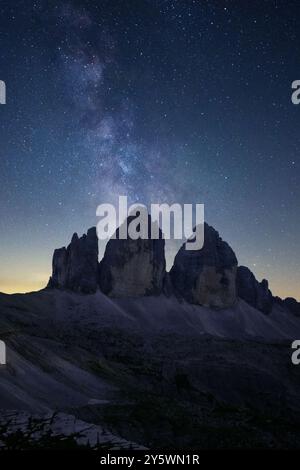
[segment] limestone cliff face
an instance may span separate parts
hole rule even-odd
[[[273,299],[272,294],[268,287],[268,281],[264,279],[260,282],[257,281],[254,275],[250,270],[250,269],[244,266],[239,266],[237,273],[237,284],[238,296],[244,300],[255,308],[267,314],[271,311],[273,303]]]
[[[236,291],[236,282],[237,260],[235,254],[228,244],[221,239],[217,231],[212,227],[205,223],[204,228],[204,245],[202,249],[193,251],[185,249],[185,245],[180,249],[175,258],[174,264],[170,272],[171,281],[176,291],[187,301],[196,304],[210,307],[225,308],[232,306],[236,301],[237,296]]]
[[[135,240],[129,238],[125,239],[119,239],[120,229],[116,230],[116,238],[108,241],[103,259],[100,263],[99,270],[99,281],[101,290],[106,294],[112,297],[136,297],[150,295],[157,295],[162,292],[165,275],[165,267],[166,267],[164,250],[165,242],[159,229],[159,239],[145,239],[139,238]],[[124,223],[128,226],[134,217],[128,217]],[[151,227],[151,220],[149,215],[148,220],[149,232]]]
[[[52,266],[52,275],[49,281],[48,287],[69,289],[75,292],[92,293],[96,291],[98,287],[98,240],[95,228],[91,228],[80,239],[76,233],[72,237],[71,242],[67,248],[63,247],[54,251]]]
[[[300,315],[299,303],[294,299],[283,299],[273,297],[266,280],[258,282],[253,274],[247,267],[241,266],[237,267],[237,259],[231,247],[222,239],[214,228],[204,223],[204,247],[200,250],[186,250],[184,244],[175,257],[174,264],[170,272],[166,274],[165,251],[165,243],[161,230],[156,226],[157,239],[151,239],[151,229],[154,225],[148,215],[148,239],[139,238],[134,240],[129,237],[121,239],[120,232],[123,227],[118,228],[114,237],[108,241],[103,259],[98,264],[98,239],[95,227],[91,228],[80,239],[75,232],[69,245],[55,250],[52,263],[52,273],[47,288],[66,289],[81,293],[94,293],[99,289],[109,297],[139,297],[164,293],[168,296],[174,294],[193,304],[217,308],[228,308],[235,304],[238,297],[244,300],[252,306],[264,313],[270,313],[275,303],[279,304],[282,308],[296,315]],[[130,223],[135,217],[131,216],[124,222],[127,230]]]

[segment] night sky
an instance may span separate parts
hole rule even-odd
[[[7,105],[0,105],[0,234],[0,292],[24,292],[44,287],[50,274],[53,249],[69,243],[73,231],[81,234],[97,223],[96,208],[101,202],[115,202],[118,195],[128,195],[131,202],[154,203],[204,203],[206,219],[234,249],[240,264],[248,265],[258,279],[267,278],[274,295],[300,297],[299,287],[300,269],[300,188],[300,107],[291,103],[291,82],[300,78],[300,1],[150,0],[38,1],[2,0],[0,4],[0,77],[7,85]],[[167,250],[169,266],[174,253],[170,245]]]

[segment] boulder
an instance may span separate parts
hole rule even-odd
[[[257,281],[254,275],[250,270],[250,269],[244,266],[239,266],[237,272],[237,288],[238,296],[255,308],[261,311],[266,314],[271,312],[273,303],[273,297],[271,292],[268,286],[268,281],[264,279],[260,282]]]
[[[229,245],[225,243],[214,228],[205,223],[204,226],[204,244],[201,250],[187,250],[184,244],[176,255],[173,266],[170,272],[171,281],[176,291],[188,302],[209,307],[224,308],[231,307],[236,301],[236,280],[237,260],[235,254]]]
[[[95,227],[88,230],[80,239],[75,232],[70,243],[67,248],[63,247],[54,251],[52,266],[52,274],[47,287],[54,288],[63,288],[71,290],[75,292],[88,293],[92,293],[96,291],[98,287],[98,240]]]

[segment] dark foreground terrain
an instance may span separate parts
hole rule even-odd
[[[1,400],[0,441],[2,447],[11,448],[86,446],[112,448],[243,448],[300,448],[300,369],[291,362],[291,342],[300,336],[300,319],[276,306],[270,315],[265,315],[241,300],[231,309],[217,310],[192,305],[162,296],[137,299],[112,300],[99,292],[92,295],[83,295],[53,290],[47,290],[36,293],[23,295],[0,295],[0,337],[7,344],[7,366],[0,366],[0,396]]]

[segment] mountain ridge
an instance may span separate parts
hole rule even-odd
[[[164,250],[164,240],[162,236],[154,240],[132,239],[118,240],[118,228],[115,238],[108,241],[102,260],[98,264],[98,241],[95,227],[91,228],[79,239],[77,233],[73,235],[69,246],[54,250],[52,264],[52,274],[46,288],[65,288],[75,292],[94,293],[99,289],[107,295],[114,297],[123,297],[171,294],[195,304],[222,309],[233,305],[239,297],[264,314],[269,314],[274,304],[278,304],[295,315],[300,315],[300,303],[294,298],[281,299],[271,293],[267,280],[258,281],[252,271],[247,267],[239,265],[235,253],[214,228],[204,223],[204,245],[202,249],[193,251],[185,250],[185,243],[179,250],[175,257],[172,268],[167,273]]]

